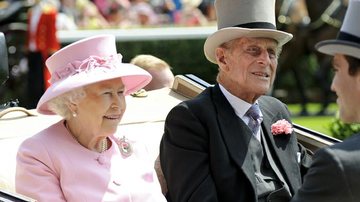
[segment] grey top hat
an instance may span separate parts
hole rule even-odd
[[[282,31],[276,30],[275,15],[275,0],[215,0],[215,6],[217,17],[218,30],[207,38],[204,45],[204,52],[207,59],[212,63],[216,63],[215,56],[215,49],[225,42],[242,37],[261,37],[275,39],[281,47],[283,45],[292,39],[292,34]]]
[[[360,59],[360,22],[359,24],[360,18],[360,0],[350,0],[348,8],[346,12],[344,20],[341,28],[336,39],[322,41],[316,44],[315,47],[318,51],[326,54],[333,55],[337,53],[351,56]]]

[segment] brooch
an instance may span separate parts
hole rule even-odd
[[[132,97],[136,97],[140,98],[143,97],[147,97],[148,94],[146,90],[145,89],[141,89],[135,92],[130,94]]]
[[[123,156],[128,157],[132,155],[132,151],[133,153],[132,147],[128,139],[124,136],[121,139],[120,137],[119,143],[119,147],[120,151]]]

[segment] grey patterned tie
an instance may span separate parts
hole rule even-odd
[[[253,104],[246,113],[245,116],[246,114],[249,118],[249,122],[248,125],[251,130],[252,131],[254,136],[259,140],[261,138],[256,136],[260,128],[261,123],[263,119],[260,115],[260,110],[258,104]]]

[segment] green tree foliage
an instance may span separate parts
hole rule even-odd
[[[330,122],[329,129],[333,137],[338,139],[343,140],[347,138],[356,133],[359,133],[360,131],[360,124],[349,124],[342,122],[337,116],[331,124]]]

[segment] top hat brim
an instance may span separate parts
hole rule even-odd
[[[244,37],[268,38],[273,39],[277,41],[279,46],[281,46],[285,44],[292,39],[293,35],[289,33],[273,29],[254,29],[246,28],[232,27],[229,27],[218,30],[207,38],[204,45],[204,52],[207,59],[211,62],[216,64],[215,53],[215,49],[224,43],[237,38]]]
[[[341,54],[342,54],[354,57],[360,59],[360,44],[348,41],[343,40],[339,40],[333,39],[335,40],[328,40],[322,41],[316,44],[315,47],[319,52],[330,55]]]

